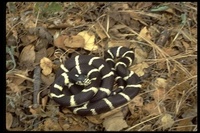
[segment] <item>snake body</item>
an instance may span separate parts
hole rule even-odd
[[[50,87],[50,96],[54,101],[63,106],[67,106],[74,114],[78,114],[83,116],[90,115],[95,115],[103,113],[109,111],[126,103],[135,97],[139,93],[141,86],[141,81],[139,76],[132,71],[127,68],[132,65],[134,58],[134,52],[128,48],[120,46],[111,48],[105,52],[104,59],[90,55],[78,55],[68,59],[65,63],[60,66],[60,70],[57,72],[56,77],[57,77],[53,84]],[[115,81],[119,87],[113,91],[113,88]]]

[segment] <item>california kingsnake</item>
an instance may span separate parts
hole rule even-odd
[[[140,82],[141,82],[140,78],[132,71],[128,70],[128,67],[131,66],[134,59],[134,52],[128,48],[120,46],[118,47],[114,47],[110,49],[105,52],[104,59],[90,55],[78,55],[69,59],[63,64],[60,67],[60,69],[57,73],[56,79],[50,87],[50,96],[54,101],[63,106],[67,106],[73,113],[78,114],[83,116],[88,115],[94,115],[102,113],[109,111],[126,103],[136,96],[139,92],[141,86]],[[118,89],[112,90],[115,81],[118,85]]]

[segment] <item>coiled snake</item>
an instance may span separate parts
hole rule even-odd
[[[53,84],[50,87],[50,96],[54,101],[63,106],[67,106],[73,113],[78,114],[83,116],[88,115],[95,115],[103,113],[109,111],[126,103],[132,99],[138,94],[141,87],[141,81],[139,76],[132,71],[127,68],[132,65],[134,58],[134,52],[128,48],[120,46],[118,47],[114,47],[110,49],[105,52],[104,59],[90,55],[78,55],[69,59],[63,64],[60,67],[60,69],[57,73],[57,77]],[[115,81],[119,87],[113,91],[113,88]]]

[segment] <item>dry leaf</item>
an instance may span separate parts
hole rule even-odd
[[[55,74],[52,73],[48,75],[41,74],[41,78],[44,84],[48,86],[52,84],[54,82],[55,78]]]
[[[54,47],[50,47],[46,50],[47,52],[47,57],[49,57],[53,55],[55,50],[55,48]]]
[[[173,120],[171,115],[169,114],[165,114],[161,119],[161,124],[163,128],[164,131],[166,129],[172,127],[173,123],[174,125],[174,120]]]
[[[166,88],[168,83],[166,79],[161,78],[157,78],[154,82],[154,85],[156,89],[162,88]]]
[[[102,39],[106,38],[107,36],[104,31],[101,27],[99,23],[96,23],[94,27],[96,29],[94,29],[99,37]]]
[[[184,47],[187,52],[188,48],[190,48],[190,46],[187,42],[183,41],[181,41],[183,46],[184,46]]]
[[[123,128],[127,128],[128,126],[125,120],[124,121],[124,116],[122,112],[119,112],[115,114],[106,118],[105,119],[103,123],[103,127],[104,126],[106,131],[119,131],[123,129]]]
[[[42,58],[47,56],[47,52],[46,48],[44,48],[40,49],[40,50],[36,52],[35,63],[39,63]]]
[[[35,35],[25,35],[27,36],[22,36],[21,41],[25,44],[29,44],[35,41],[38,37]]]
[[[34,47],[35,49],[34,45],[30,45],[32,44],[25,46],[22,51],[19,58],[20,62],[20,63],[24,62],[29,64],[34,63],[35,59],[35,54]]]
[[[156,115],[161,114],[159,113],[163,112],[164,108],[163,110],[164,107],[160,106],[159,107],[155,101],[151,101],[153,102],[148,103],[143,106],[143,109],[149,112],[149,114],[154,115],[152,114]]]
[[[110,40],[108,43],[108,47],[112,47],[119,46],[129,47],[130,46],[130,42],[129,42],[126,40]]]
[[[10,83],[7,85],[13,92],[17,93],[22,91],[26,89],[26,87],[21,85],[17,85],[14,83]]]
[[[67,36],[69,37],[65,38],[64,43],[65,46],[72,48],[83,48],[85,43],[85,41],[83,37],[79,35],[75,35],[77,36]]]
[[[65,49],[67,52],[67,50],[64,44],[64,40],[69,36],[66,35],[62,35],[58,36],[55,40],[54,38],[54,45],[59,48]]]
[[[135,102],[133,103],[137,106],[143,106],[143,98],[140,96],[138,95],[132,99],[131,102]]]
[[[6,113],[6,129],[9,130],[10,130],[10,128],[12,125],[13,121],[13,117],[11,113],[7,112]]]
[[[193,127],[189,125],[194,125],[194,127],[196,126],[192,123],[191,118],[187,118],[189,119],[184,119],[179,121],[177,125],[179,126],[176,127],[176,131],[194,131],[192,130],[193,128]],[[188,125],[188,126],[187,127],[187,125]]]
[[[58,122],[54,121],[50,118],[47,118],[44,122],[44,131],[62,131],[62,129]]]
[[[152,95],[155,101],[162,101],[166,99],[166,89],[160,88],[161,89],[156,89],[153,93]]]
[[[99,49],[98,48],[98,46],[94,44],[95,40],[95,36],[94,33],[87,31],[81,31],[83,32],[79,32],[78,35],[82,36],[84,38],[85,42],[85,44],[84,49],[87,50],[91,51]]]
[[[138,64],[137,64],[130,67],[130,70],[134,72],[139,76],[143,76],[145,73],[144,69],[149,67],[149,65],[147,63],[143,62]]]
[[[132,115],[133,114],[135,113],[135,106],[143,106],[143,98],[142,97],[138,95],[138,96],[135,97],[129,102],[128,107]]]
[[[141,37],[143,37],[143,38],[147,38],[148,40],[151,40],[152,37],[151,37],[151,35],[149,34],[149,31],[148,31],[146,26],[142,29],[141,30],[138,37],[137,38],[140,41],[144,40]],[[141,37],[140,37],[141,36]]]
[[[173,56],[174,56],[180,53],[180,51],[176,50],[177,49],[163,47],[163,51],[167,53],[168,55]]]
[[[103,121],[98,115],[96,116],[86,116],[87,119],[91,122],[95,124],[101,124]]]
[[[48,96],[44,96],[46,97],[43,97],[41,101],[43,111],[45,108],[48,100]]]
[[[52,67],[53,65],[51,60],[45,57],[41,59],[40,62],[40,67],[43,69],[42,72],[45,76],[49,75],[52,71]]]
[[[136,61],[134,62],[139,63],[145,61],[145,59],[146,59],[148,55],[147,52],[146,52],[140,48],[136,48],[135,51],[135,59]]]

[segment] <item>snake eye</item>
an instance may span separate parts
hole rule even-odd
[[[89,86],[87,85],[91,84],[91,80],[89,79],[88,78],[86,75],[79,75],[77,74],[75,75],[77,78],[76,84],[78,85],[85,86]]]

